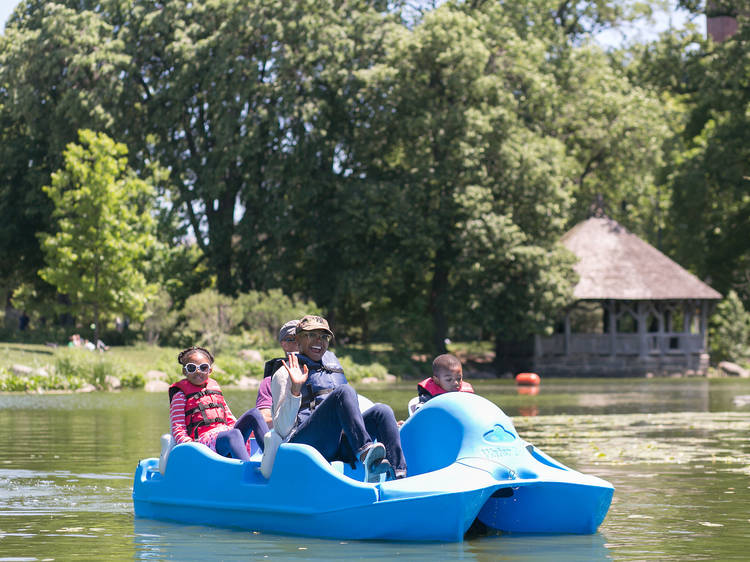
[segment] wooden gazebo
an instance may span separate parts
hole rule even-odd
[[[575,304],[567,309],[556,333],[552,337],[535,336],[533,367],[540,374],[579,376],[640,376],[650,374],[690,373],[704,374],[708,365],[707,342],[707,321],[711,306],[721,298],[720,294],[656,249],[628,231],[615,221],[606,217],[593,217],[573,227],[560,241],[580,259],[575,267],[580,279],[574,290]]]

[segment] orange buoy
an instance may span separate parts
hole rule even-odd
[[[538,386],[540,383],[540,378],[538,374],[534,373],[519,373],[515,378],[517,385]]]

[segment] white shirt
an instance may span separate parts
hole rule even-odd
[[[288,372],[283,365],[274,374],[271,383],[273,427],[282,439],[287,439],[296,425],[298,412],[301,404],[301,396],[293,396],[291,391],[292,383]]]

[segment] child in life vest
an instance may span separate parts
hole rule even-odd
[[[420,404],[423,404],[435,396],[448,392],[474,392],[472,386],[467,382],[463,381],[462,365],[458,358],[450,354],[442,354],[435,358],[433,362],[433,375],[417,384],[419,400]]]
[[[269,429],[257,408],[248,411],[238,419],[234,417],[225,400],[218,383],[210,377],[213,370],[214,358],[208,350],[200,347],[191,347],[181,352],[178,356],[184,378],[169,387],[171,432],[177,444],[185,443],[194,441],[205,445],[221,455],[245,461],[250,459],[247,443],[252,431],[256,434],[259,447],[263,450],[263,437]]]

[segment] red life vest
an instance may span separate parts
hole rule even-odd
[[[431,398],[450,391],[445,390],[432,380],[432,376],[418,383],[418,394],[420,398],[420,402],[424,403]],[[465,392],[474,393],[473,387],[467,381],[462,381],[459,392]]]
[[[218,383],[209,377],[205,386],[196,386],[185,378],[171,385],[169,389],[170,404],[176,392],[182,391],[186,396],[185,413],[185,422],[188,434],[196,441],[205,432],[220,424],[226,424],[228,408]]]

